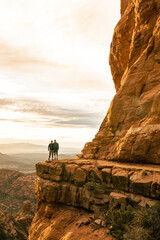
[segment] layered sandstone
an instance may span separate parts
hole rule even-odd
[[[81,239],[97,239],[105,240],[109,239],[109,230],[106,229],[104,218],[108,210],[117,207],[121,204],[143,207],[147,204],[150,206],[154,205],[160,198],[160,167],[153,165],[131,164],[116,163],[111,161],[89,160],[66,159],[56,161],[40,163],[36,164],[36,170],[38,177],[36,181],[37,207],[36,214],[31,226],[28,240],[36,240],[40,239],[47,240],[63,240],[68,239],[72,240]]]
[[[36,168],[37,174],[39,178],[36,181],[36,193],[38,197],[38,201],[55,202],[73,206],[80,207],[93,211],[100,210],[98,207],[103,206],[104,208],[105,203],[109,203],[109,199],[110,193],[115,192],[126,194],[126,196],[130,197],[132,196],[127,194],[130,194],[143,196],[150,201],[152,199],[160,199],[160,167],[154,167],[153,165],[133,164],[125,164],[99,160],[87,160],[68,159],[60,160],[49,163],[37,163]]]
[[[105,118],[101,125],[99,130],[92,142],[87,143],[82,151],[81,158],[113,160],[129,162],[139,162],[160,164],[160,64],[160,4],[159,0],[133,0],[135,1],[121,0],[121,18],[115,29],[112,41],[109,60],[114,83],[117,92],[112,102]]]

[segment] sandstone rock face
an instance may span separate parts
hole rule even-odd
[[[91,214],[88,213],[81,209],[77,209],[72,207],[68,207],[64,205],[51,204],[47,204],[42,202],[39,206],[35,217],[32,223],[30,230],[30,234],[28,240],[71,240],[98,240],[96,239],[103,240],[114,240],[112,237],[108,236],[106,228],[103,228],[94,223]]]
[[[146,166],[146,170],[143,165],[133,164],[134,165],[120,164],[110,161],[88,160],[81,160],[71,159],[70,161],[66,160],[60,160],[50,163],[40,163],[36,164],[37,175],[40,177],[36,181],[36,194],[39,202],[43,201],[47,203],[62,203],[69,206],[79,207],[96,212],[107,211],[110,201],[114,192],[123,194],[128,202],[133,202],[137,194],[139,195],[139,202],[135,201],[135,204],[143,202],[145,197],[149,204],[155,197],[155,200],[160,199],[160,168],[156,167]],[[66,170],[73,169],[66,181],[66,171]],[[56,173],[54,180],[50,169]],[[57,167],[60,171],[56,171]]]
[[[57,240],[68,240],[84,239],[88,240],[92,239],[111,240],[107,233],[109,233],[105,226],[104,217],[106,213],[109,209],[116,208],[122,204],[128,205],[129,204],[144,207],[148,204],[150,206],[154,205],[160,198],[160,167],[153,165],[133,164],[126,164],[111,161],[93,160],[64,159],[50,162],[38,163],[36,165],[36,172],[38,176],[35,189],[37,197],[37,210],[30,229],[28,240],[50,240],[48,239]]]
[[[123,15],[128,5],[129,1],[130,0],[121,0],[121,15]]]
[[[87,143],[82,151],[81,158],[87,158],[112,160],[128,162],[139,162],[160,164],[160,30],[160,4],[159,0],[133,0],[135,1],[121,0],[121,11],[122,15],[120,20],[115,29],[112,41],[109,60],[114,83],[117,92],[113,100],[106,116],[98,132],[92,142]]]
[[[25,212],[22,212],[16,215],[13,215],[4,211],[0,210],[0,239],[3,240],[26,240],[28,236],[28,231],[32,221],[34,213],[29,211]]]

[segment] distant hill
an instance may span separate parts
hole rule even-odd
[[[22,153],[39,152],[43,152],[47,151],[47,146],[42,145],[38,145],[29,143],[11,143],[9,144],[0,144],[0,152],[9,154],[16,153]]]
[[[0,153],[0,169],[3,168],[12,169],[10,170],[15,170],[23,172],[31,172],[35,171],[35,168],[33,163],[30,163],[29,164],[28,159],[16,156],[9,155]]]
[[[38,162],[42,162],[48,159],[48,152],[44,152],[40,153],[41,152],[36,153],[36,152],[34,153],[28,153],[10,154],[12,155],[4,154],[0,153],[0,169],[4,168],[19,171],[24,173],[28,173],[35,172],[35,164]],[[74,155],[74,153],[72,154],[59,154],[59,158],[63,159],[66,158],[70,158],[75,157],[76,153]]]
[[[46,160],[47,158],[48,160],[48,150],[47,148],[48,146],[32,144],[30,143],[11,143],[9,144],[0,144],[0,169],[3,168],[19,171],[25,173],[30,173],[35,171],[35,165],[37,162],[41,162]],[[77,153],[80,153],[80,149],[64,148],[60,146],[59,157],[59,159],[70,158],[75,157]]]
[[[6,154],[12,154],[29,153],[40,153],[44,152],[48,154],[48,145],[40,145],[29,143],[10,143],[6,144],[0,144],[0,152]],[[60,145],[60,153],[63,154],[76,154],[80,153],[80,148],[64,148],[64,147]]]

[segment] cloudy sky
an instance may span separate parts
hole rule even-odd
[[[108,62],[108,58],[110,45],[114,28],[120,17],[120,0],[23,0],[0,0],[0,134],[0,143],[15,142],[28,142],[42,144],[46,144],[52,139],[56,138],[60,145],[66,147],[77,147],[82,148],[85,142],[92,140],[98,129],[105,115],[111,100],[115,93]]]

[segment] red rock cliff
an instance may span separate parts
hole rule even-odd
[[[121,18],[115,29],[112,41],[109,60],[114,83],[117,92],[112,102],[105,118],[102,123],[98,132],[92,142],[87,143],[82,151],[81,158],[89,158],[124,161],[152,163],[160,164],[160,0],[135,0],[131,1],[125,0],[121,0]]]
[[[36,180],[35,188],[37,197],[37,205],[36,214],[32,222],[31,228],[30,228],[28,240],[98,240],[113,240],[109,235],[109,231],[106,226],[104,218],[109,210],[116,208],[122,204],[135,206],[139,208],[147,206],[154,206],[160,198],[160,166],[139,164],[129,164],[98,160],[61,159],[61,160],[48,161],[36,164],[36,172],[38,177]]]

